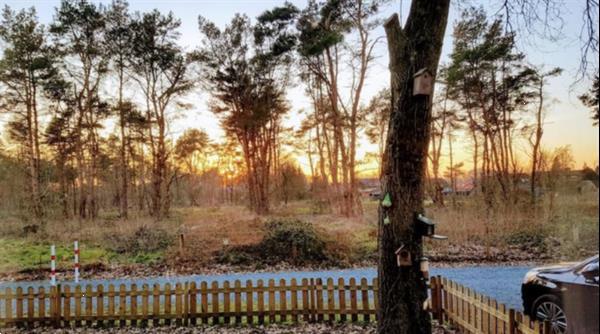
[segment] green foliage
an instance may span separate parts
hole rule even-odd
[[[292,262],[296,264],[315,263],[319,263],[327,260],[326,247],[326,242],[318,231],[314,227],[311,223],[305,222],[298,220],[271,220],[265,226],[266,233],[258,248],[263,255],[271,260]]]

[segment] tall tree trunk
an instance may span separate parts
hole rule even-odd
[[[439,61],[449,8],[449,0],[413,0],[405,28],[401,28],[398,17],[395,13],[385,24],[390,62],[392,103],[392,109],[383,166],[382,183],[384,192],[390,194],[392,203],[390,208],[379,207],[379,264],[378,268],[379,286],[378,332],[382,334],[386,333],[431,333],[430,315],[424,308],[424,303],[427,298],[427,288],[426,281],[420,269],[420,259],[423,255],[422,236],[416,233],[415,224],[415,215],[423,211],[423,188],[430,132],[431,112],[431,96],[413,96],[413,74],[422,68],[428,68],[435,77]],[[411,266],[398,267],[395,252],[401,247],[410,252],[412,259]],[[385,224],[385,216],[389,217],[389,224]]]
[[[121,182],[120,187],[120,218],[128,218],[128,169],[126,149],[125,117],[125,111],[123,105],[123,92],[124,76],[123,69],[122,66],[119,70],[119,99],[118,103],[119,107],[119,120],[121,140],[120,155]],[[121,59],[121,65],[123,60]]]

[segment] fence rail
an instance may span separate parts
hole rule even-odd
[[[284,280],[253,281],[215,282],[195,282],[158,285],[102,286],[80,285],[33,289],[7,288],[0,294],[0,327],[16,326],[29,327],[42,325],[59,327],[78,326],[154,326],[166,324],[188,325],[205,324],[261,324],[281,322],[370,322],[376,319],[378,281],[363,278],[359,281],[353,278],[346,281],[342,278],[335,280],[305,279],[298,281],[292,278],[289,282]],[[445,278],[437,276],[431,279],[431,313],[438,321],[451,324],[465,333],[501,334],[548,334],[549,327],[532,321],[521,313]]]

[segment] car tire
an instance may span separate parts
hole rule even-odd
[[[546,294],[548,295],[543,295],[536,299],[533,305],[531,312],[532,316],[539,321],[549,320],[551,325],[551,329],[550,333],[557,334],[562,334],[569,333],[568,320],[564,311],[561,300],[557,296]]]

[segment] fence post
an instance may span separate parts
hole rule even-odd
[[[431,277],[430,281],[431,301],[431,313],[432,311],[433,318],[439,322],[440,320],[438,309],[439,305],[438,304],[438,289],[439,283],[437,277],[433,276],[435,277]]]
[[[550,321],[546,320],[544,320],[542,324],[542,334],[550,334],[552,326]]]
[[[516,334],[516,327],[515,310],[511,308],[511,309],[508,310],[508,333],[511,334]]]

